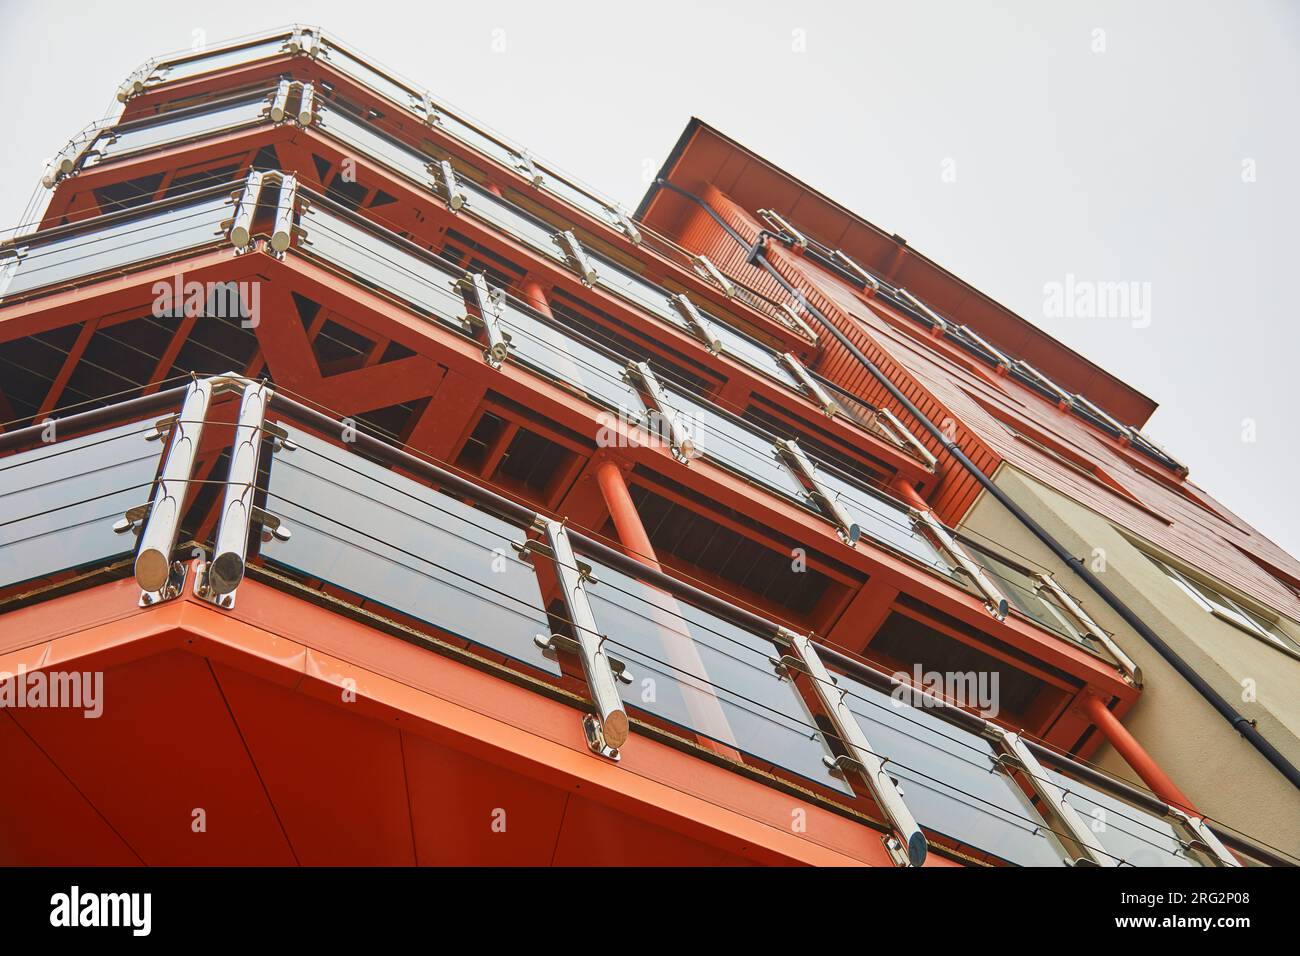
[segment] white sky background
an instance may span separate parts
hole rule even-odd
[[[632,208],[693,113],[916,248],[1162,404],[1146,431],[1190,466],[1192,479],[1294,554],[1300,554],[1300,511],[1294,490],[1299,428],[1293,408],[1300,346],[1294,284],[1300,265],[1300,5],[1286,0],[1052,3],[897,2],[578,3],[477,0],[471,3],[273,2],[67,3],[0,0],[0,87],[7,124],[0,152],[0,227],[17,223],[48,157],[87,122],[101,117],[120,81],[147,57],[190,47],[200,29],[209,44],[297,21],[312,22]],[[1151,283],[1151,323],[1140,329],[1129,319],[1046,318],[1044,284],[1077,280]],[[1254,162],[1255,182],[1242,181],[1247,160]],[[1255,441],[1242,440],[1247,419],[1254,421]]]

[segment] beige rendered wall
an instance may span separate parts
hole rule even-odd
[[[1259,840],[1300,856],[1300,793],[1253,748],[1196,691],[1085,584],[1012,517],[1003,506],[985,492],[963,521],[962,528],[991,540],[1049,570],[1099,624],[1112,634],[1143,671],[1144,688],[1140,699],[1123,722],[1202,812]],[[1293,763],[1300,766],[1300,661],[1206,612],[1142,554],[1129,539],[1099,515],[1005,464],[995,476],[996,482],[1073,554],[1084,557],[1107,585],[1240,713],[1257,721],[1258,730]],[[1117,776],[1141,782],[1108,745],[1092,759]],[[1300,626],[1283,620],[1283,628],[1300,636]],[[1105,569],[1094,563],[1098,554],[1105,556]]]

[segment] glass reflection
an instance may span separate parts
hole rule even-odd
[[[517,558],[511,542],[524,540],[523,530],[290,426],[289,434],[297,449],[275,454],[267,486],[267,511],[283,519],[292,532],[290,541],[272,540],[261,548],[265,559],[348,591],[367,601],[425,622],[458,637],[558,675],[558,665],[545,657],[533,638],[551,633],[533,566]]]
[[[266,58],[284,52],[285,40],[280,37],[220,51],[160,66],[152,74],[154,83],[170,82],[186,79],[206,73]]]
[[[706,317],[720,341],[726,354],[779,381],[796,391],[801,391],[801,387],[781,361],[776,353],[754,340],[740,333],[718,318],[706,314]]]
[[[316,125],[321,129],[362,153],[374,158],[425,186],[429,186],[430,176],[427,167],[431,159],[411,147],[382,135],[369,125],[343,110],[327,104],[318,107]]]
[[[807,496],[803,486],[776,453],[773,440],[752,430],[745,425],[679,393],[673,392],[666,396],[667,404],[674,412],[690,437],[697,452],[705,457],[806,506]]]
[[[1103,848],[1123,864],[1138,867],[1194,867],[1202,865],[1198,860],[1189,856],[1174,824],[1047,767],[1048,774],[1052,781],[1066,790],[1066,800],[1082,817],[1084,822],[1096,835]]]
[[[516,155],[511,149],[450,113],[439,111],[439,125],[451,134],[477,151],[496,160],[502,165],[512,169],[516,167]]]
[[[857,719],[875,755],[886,761],[885,770],[902,782],[904,800],[921,826],[1019,866],[1065,866],[1065,852],[1015,781],[1001,771],[994,745],[922,709],[907,705],[846,675],[836,675],[838,687],[848,692],[844,700]]]
[[[556,228],[527,214],[515,206],[492,194],[471,182],[466,181],[461,183],[467,194],[466,208],[475,215],[489,222],[550,258],[563,262],[563,255],[553,239],[557,232]]]
[[[598,254],[588,252],[589,257],[596,266],[597,274],[597,284],[626,298],[680,328],[690,328],[670,304],[666,291],[614,262]]]
[[[202,135],[260,122],[264,119],[265,96],[257,96],[203,111],[151,119],[145,122],[119,126],[97,140],[92,152],[88,156],[87,165],[114,159],[142,150]]]
[[[149,502],[160,453],[160,443],[145,440],[153,430],[151,421],[131,423],[88,435],[71,438],[0,459],[0,588],[63,571],[108,561],[130,554],[135,548],[135,536],[115,534],[112,527],[129,509]]]
[[[968,541],[962,541],[969,554],[989,573],[1013,606],[1044,628],[1093,650],[1098,650],[1092,641],[1066,622],[1047,600],[1038,594],[1038,581],[1031,575]]]
[[[319,56],[324,60],[363,85],[379,93],[400,106],[410,108],[418,101],[418,97],[402,85],[345,51],[329,40],[321,40]]]
[[[617,215],[603,202],[548,170],[546,173],[545,188],[566,200],[571,204],[595,216],[616,228],[620,226]]]
[[[865,535],[918,561],[940,575],[951,577],[955,574],[950,565],[922,534],[913,530],[908,510],[901,504],[883,497],[824,468],[818,468],[815,479],[843,506]]]
[[[645,410],[637,393],[623,378],[626,361],[613,358],[571,337],[560,330],[544,323],[505,298],[501,302],[502,323],[511,337],[509,354],[511,361],[518,361],[582,393],[585,397],[620,412],[630,421],[642,420]]]
[[[311,206],[303,218],[307,233],[302,248],[348,270],[378,288],[398,296],[420,310],[431,313],[445,323],[459,330],[463,304],[460,295],[452,290],[461,275],[434,264],[351,223],[344,218],[318,206]]]
[[[429,189],[428,157],[406,145],[379,134],[363,121],[340,110],[322,106],[320,127],[351,146],[403,173]],[[560,228],[531,215],[517,206],[466,179],[460,182],[468,197],[466,209],[551,259],[564,262],[564,255],[552,239]],[[668,293],[661,287],[607,257],[588,249],[586,253],[596,270],[596,284],[623,297],[679,328],[691,331],[689,326],[670,303]],[[735,330],[715,316],[706,316],[727,354],[797,391],[801,388],[773,351]],[[613,223],[607,208],[597,203],[604,219]],[[443,113],[444,126],[449,118]],[[506,158],[515,155],[506,150]]]
[[[604,565],[592,563],[597,582],[587,588],[589,601],[610,655],[625,663],[634,683],[621,686],[625,703],[755,758],[843,792],[850,792],[845,782],[831,775],[823,759],[830,754],[797,688],[774,671],[775,646],[769,641]]]
[[[5,258],[13,249],[0,249],[0,299],[78,278],[116,269],[220,240],[224,236],[219,224],[231,214],[228,194],[220,193],[183,205],[175,205],[127,218],[114,217],[112,222],[99,224],[93,219],[86,228],[55,238],[43,240],[40,233],[27,237],[17,247],[19,256]]]

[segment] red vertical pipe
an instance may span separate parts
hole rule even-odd
[[[894,479],[890,488],[902,499],[904,503],[915,509],[928,512],[932,508],[909,481],[900,477]]]
[[[607,458],[598,464],[595,471],[597,480],[616,529],[620,541],[629,554],[657,571],[663,571],[659,561],[637,512],[619,465],[616,461]]]
[[[1107,740],[1154,793],[1162,800],[1196,816],[1201,816],[1190,799],[1186,796],[1110,710],[1102,699],[1092,694],[1086,694],[1081,701],[1081,709]]]
[[[519,282],[519,288],[522,299],[540,314],[548,319],[553,318],[545,291],[539,282],[531,276],[526,276]]]
[[[1091,722],[1154,793],[1162,800],[1195,815],[1200,815],[1190,800],[1108,708],[1103,700],[1092,694],[1085,694],[1080,707]],[[909,482],[897,478],[890,486],[911,507],[926,511],[930,506]]]

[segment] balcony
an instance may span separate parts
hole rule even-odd
[[[77,157],[74,168],[82,177],[117,155],[135,156],[131,143],[186,146],[199,136],[223,134],[219,151],[228,156],[231,135],[242,134],[246,138],[272,130],[272,117],[300,109],[312,132],[323,131],[342,158],[360,157],[380,163],[385,174],[404,176],[413,195],[433,212],[439,202],[454,210],[467,209],[471,219],[522,244],[527,253],[542,256],[553,268],[570,272],[580,258],[582,279],[643,315],[651,316],[712,361],[715,354],[739,381],[760,373],[767,381],[816,405],[829,419],[829,426],[846,437],[862,428],[870,435],[869,446],[882,441],[927,468],[934,462],[900,425],[882,426],[877,416],[853,414],[791,353],[784,354],[737,329],[700,301],[652,282],[616,257],[584,246],[572,233],[570,222],[546,220],[475,183],[463,169],[457,170],[374,128],[374,123],[312,94],[312,84],[301,84],[300,100],[291,101],[283,95],[284,84],[261,91],[261,111],[243,94],[230,107],[225,99],[137,121],[97,134]],[[319,186],[330,198],[347,204],[368,219],[388,229],[409,233],[412,224],[396,222],[349,199],[338,175],[329,178],[322,171]],[[284,157],[300,167],[313,165],[305,153]],[[339,234],[344,228],[327,216],[325,228]],[[156,155],[148,161],[151,167],[164,160]],[[572,248],[559,243],[571,236]]]
[[[804,540],[812,517],[820,549],[833,554],[836,539],[867,559],[866,570],[873,574],[884,557],[905,581],[919,570],[933,579],[923,601],[972,602],[989,610],[974,622],[996,634],[1009,612],[1018,629],[1050,647],[1064,640],[1115,675],[1126,659],[1071,602],[1054,601],[1034,573],[963,538],[883,491],[853,461],[827,457],[816,443],[801,448],[802,428],[787,425],[781,433],[723,406],[649,353],[627,351],[634,343],[597,341],[536,310],[511,288],[502,288],[448,260],[275,172],[258,171],[234,194],[218,186],[24,237],[19,244],[0,248],[2,305],[39,307],[43,294],[203,254],[226,263],[235,236],[247,250],[261,249],[271,256],[236,257],[244,269],[297,260],[315,263],[351,284],[359,283],[440,330],[448,340],[477,350],[490,369],[519,377],[522,389],[536,391],[538,379],[583,402],[568,412],[573,429],[672,474],[688,474],[716,500],[737,492],[769,509],[782,509]],[[474,189],[464,208],[561,263],[564,253],[542,224],[484,191]],[[592,253],[597,285],[607,277],[647,301],[660,295],[663,325],[685,323],[662,292]],[[770,380],[791,393],[801,388],[771,352],[729,330],[723,338],[736,350],[748,349],[748,367],[770,366]],[[844,395],[837,401],[861,415],[872,411]],[[242,303],[226,311],[242,315]]]
[[[1054,728],[1056,747],[1079,745],[1068,702],[1088,692],[1119,709],[1136,698],[1141,675],[1073,598],[1032,565],[944,526],[913,491],[938,479],[933,456],[892,415],[840,390],[811,370],[817,337],[792,313],[660,237],[535,158],[313,31],[296,31],[142,69],[122,91],[123,121],[88,133],[55,161],[47,227],[0,246],[0,329],[0,364],[37,379],[15,420],[41,421],[70,399],[53,453],[25,431],[0,439],[22,483],[12,486],[14,547],[0,552],[0,612],[24,616],[68,595],[126,595],[132,567],[140,590],[112,613],[143,616],[182,605],[265,625],[271,598],[406,640],[574,711],[596,765],[614,764],[649,739],[778,794],[798,794],[862,828],[882,831],[889,860],[915,866],[928,847],[946,860],[997,864],[1232,863],[1212,830],[1009,729]],[[1029,710],[981,718],[905,687],[889,668],[943,634],[951,650],[1030,675],[1050,690]],[[632,560],[603,508],[579,487],[616,458],[667,571]],[[698,556],[747,549],[782,562],[808,545],[812,572],[775,598]],[[179,305],[143,316],[143,291],[168,278],[198,277],[229,304],[224,322]],[[162,439],[159,454],[79,465],[81,451],[128,440],[115,426]],[[151,429],[140,416],[185,402],[206,387],[203,413],[179,412]],[[207,436],[181,474],[169,472],[190,425]],[[268,292],[273,319],[260,328],[241,281]],[[234,371],[154,396],[180,373]],[[139,392],[134,404],[83,418],[76,411]],[[1085,832],[1081,820],[1114,813],[1119,833]],[[124,491],[94,486],[94,468],[129,482]],[[98,540],[106,519],[117,516],[114,549]],[[431,429],[462,431],[430,453]],[[59,366],[25,360],[45,348],[59,354]],[[343,174],[349,162],[362,171],[364,187]]]
[[[620,204],[599,195],[461,112],[436,101],[420,86],[373,66],[316,28],[300,28],[206,53],[146,63],[123,84],[118,97],[128,104],[120,133],[96,130],[73,141],[60,153],[45,180],[50,185],[73,171],[88,169],[101,161],[96,143],[109,142],[113,136],[160,136],[173,145],[184,142],[206,123],[212,132],[233,131],[249,124],[239,102],[260,92],[269,100],[263,117],[278,124],[287,118],[305,126],[316,124],[426,186],[440,178],[436,160],[449,156],[497,182],[517,184],[517,194],[552,215],[573,219],[592,234],[695,289],[717,295],[719,275],[701,271],[698,258],[672,241],[634,223]],[[791,305],[772,301],[739,283],[724,278],[727,303],[745,309],[748,319],[779,333],[796,349],[817,338]],[[162,117],[162,126],[152,135],[142,131]],[[128,154],[120,146],[108,149],[110,158]]]
[[[272,589],[414,643],[424,652],[455,659],[573,708],[595,760],[614,763],[648,739],[878,829],[895,864],[917,865],[931,852],[951,860],[998,865],[1226,865],[1235,862],[1213,831],[1149,796],[967,711],[945,703],[793,630],[628,556],[622,550],[239,375],[220,376],[61,418],[52,439],[47,425],[10,432],[0,449],[0,620],[134,574],[139,590],[112,589],[101,620],[189,601],[241,620],[241,593]]]
[[[180,90],[197,77],[211,78],[240,65],[285,65],[286,59],[304,58],[334,70],[406,113],[503,167],[523,176],[525,181],[588,215],[640,246],[648,236],[647,247],[685,271],[692,257],[670,241],[632,223],[620,206],[596,195],[480,125],[437,103],[419,86],[373,66],[331,38],[311,28],[290,31],[198,56],[186,56],[160,64],[146,64],[122,90],[122,98],[165,90],[175,83]],[[944,334],[970,352],[1004,369],[1053,401],[1061,401],[1082,416],[1145,455],[1182,474],[1186,470],[1138,431],[1119,425],[1082,397],[1066,395],[1028,365],[1009,361],[971,330],[943,319],[904,290],[897,290],[866,272],[842,254],[799,235],[809,254],[831,271],[860,288],[870,287],[896,310]],[[428,156],[378,131],[364,118],[322,101],[315,122],[339,138],[425,185],[437,178]],[[152,134],[181,142],[202,125],[213,132],[248,122],[247,101],[193,107],[194,116],[171,118],[154,134],[132,122],[121,133],[127,146],[109,146],[108,155],[130,154],[136,141],[148,143]],[[740,294],[732,296],[787,325],[792,324],[781,306],[727,278],[722,281]],[[299,121],[310,125],[315,99],[307,94],[300,101]],[[663,295],[650,296],[651,308],[662,307]],[[100,160],[93,144],[87,154],[92,164]],[[78,163],[74,155],[62,161],[69,171]],[[772,373],[760,350],[758,367]],[[744,356],[749,351],[742,347],[728,351]],[[286,80],[281,80],[280,93],[269,95],[282,98]]]

